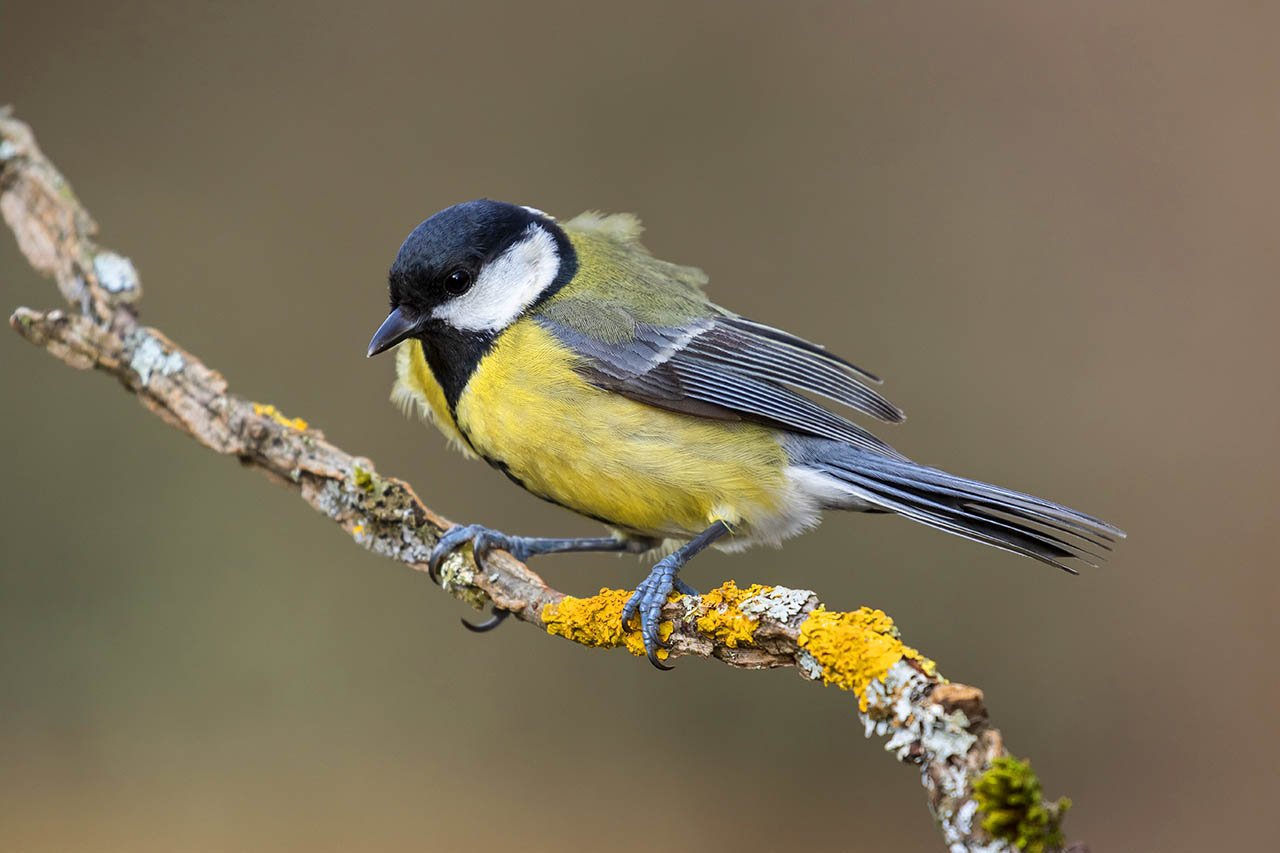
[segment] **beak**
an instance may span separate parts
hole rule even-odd
[[[371,357],[387,350],[409,337],[415,332],[418,324],[418,319],[399,307],[392,310],[375,333],[369,345],[367,357]]]

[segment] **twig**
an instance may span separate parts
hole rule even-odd
[[[155,329],[140,325],[133,305],[142,292],[131,262],[93,242],[96,226],[60,174],[37,147],[30,129],[0,108],[0,210],[33,268],[54,278],[72,311],[17,308],[9,323],[20,335],[75,368],[96,368],[116,377],[149,410],[212,450],[235,457],[300,493],[303,499],[343,527],[359,545],[423,571],[432,546],[451,524],[425,507],[406,482],[378,474],[369,460],[347,454],[302,420],[285,417],[272,405],[253,402],[230,393],[222,376]],[[931,808],[950,851],[1048,851],[1062,848],[1060,825],[1066,804],[1045,802],[1029,766],[1006,756],[999,731],[989,726],[982,691],[942,679],[932,661],[902,643],[891,618],[866,608],[850,613],[828,612],[813,592],[776,586],[739,589],[731,582],[702,596],[673,597],[664,610],[663,636],[672,642],[671,655],[714,658],[741,669],[792,667],[804,678],[837,685],[856,694],[865,733],[889,738],[885,747],[903,761],[920,767]],[[619,624],[626,591],[605,589],[591,598],[573,598],[548,587],[537,574],[504,552],[495,552],[480,571],[466,548],[447,559],[441,574],[444,589],[479,610],[489,604],[543,630],[589,646],[625,648],[643,655],[638,629]]]

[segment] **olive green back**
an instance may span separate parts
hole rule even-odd
[[[620,343],[633,340],[637,323],[677,329],[699,318],[729,313],[709,302],[703,291],[708,278],[700,269],[678,265],[653,257],[640,241],[641,223],[631,214],[604,215],[588,211],[562,225],[578,255],[579,269],[570,283],[533,312],[603,342]]]

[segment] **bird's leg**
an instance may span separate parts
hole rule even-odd
[[[434,582],[439,583],[439,568],[445,558],[464,543],[471,542],[476,563],[482,568],[485,559],[492,550],[504,550],[523,563],[533,556],[556,553],[579,552],[642,552],[655,547],[656,543],[650,540],[628,539],[613,537],[575,538],[552,538],[513,536],[477,524],[453,526],[444,533],[433,548],[428,561],[428,574]]]
[[[660,560],[628,600],[623,609],[622,622],[624,627],[633,615],[640,614],[642,640],[649,660],[653,666],[661,670],[668,670],[673,667],[664,664],[657,658],[657,648],[670,646],[659,641],[659,627],[662,607],[673,590],[686,594],[698,594],[677,577],[679,570],[695,555],[722,536],[731,531],[724,521],[717,521],[676,551]]]
[[[642,553],[657,546],[656,541],[645,539],[627,539],[611,537],[581,538],[551,538],[512,536],[479,525],[456,525],[444,533],[433,548],[428,561],[428,574],[434,582],[439,583],[439,568],[445,558],[464,543],[471,541],[476,565],[482,569],[489,552],[495,549],[505,550],[522,563],[535,555],[581,551]],[[501,624],[511,612],[495,607],[490,617],[478,624],[462,620],[463,626],[477,633],[489,631]]]
[[[682,580],[677,575],[674,579],[674,591],[686,596],[700,596],[700,592]]]

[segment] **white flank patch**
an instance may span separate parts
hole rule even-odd
[[[720,540],[712,546],[721,551],[736,552],[760,544],[778,546],[782,542],[820,524],[823,507],[830,504],[827,499],[836,495],[847,498],[847,492],[833,490],[834,481],[808,468],[792,465],[785,469],[786,490],[780,497],[776,509],[771,512],[746,513],[741,528],[735,529],[733,537]]]
[[[861,512],[881,505],[854,487],[826,473],[813,468],[792,465],[787,470],[788,476],[799,491],[823,508],[835,508]]]
[[[536,224],[531,224],[523,237],[497,258],[482,268],[476,281],[469,291],[437,307],[432,315],[457,329],[496,331],[506,328],[554,281],[560,266],[556,244],[551,234]]]

